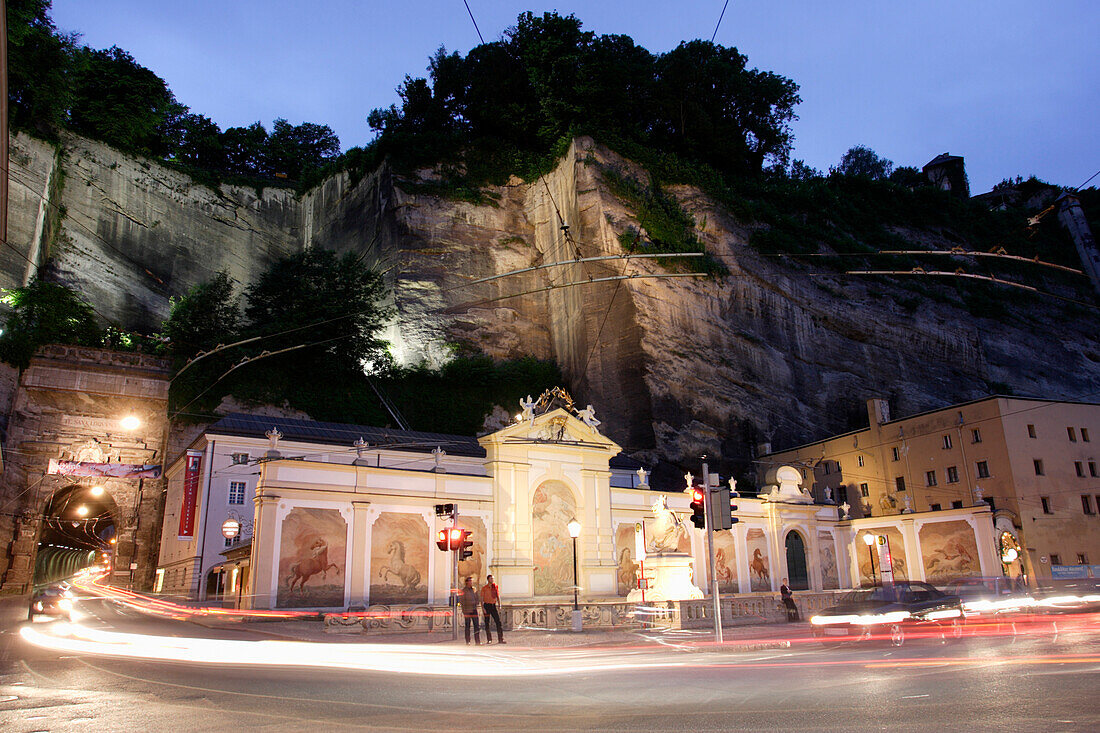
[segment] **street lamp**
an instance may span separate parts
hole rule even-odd
[[[579,592],[577,573],[577,539],[580,535],[582,527],[580,522],[576,518],[572,518],[567,524],[567,528],[573,544],[574,605],[573,614],[573,627],[574,631],[581,631],[581,615],[578,603],[578,590]]]
[[[875,577],[875,568],[873,547],[876,541],[875,535],[870,534],[865,534],[863,538],[864,543],[868,546],[869,555],[871,562],[872,581],[873,585],[877,584]]]

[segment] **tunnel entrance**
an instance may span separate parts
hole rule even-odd
[[[36,587],[68,578],[81,569],[97,565],[111,566],[116,545],[116,519],[118,508],[113,498],[102,484],[90,483],[86,484],[71,484],[56,491],[43,508],[42,521],[35,559],[33,583]]]

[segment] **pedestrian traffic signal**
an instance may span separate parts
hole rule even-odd
[[[470,548],[475,544],[469,538],[472,534],[472,530],[461,530],[461,539],[458,548],[459,553],[458,558],[461,561],[473,556],[473,552]]]
[[[437,547],[441,550],[446,551],[450,551],[449,532],[449,528],[440,529],[437,535]]]
[[[704,529],[706,525],[705,512],[705,499],[703,489],[699,487],[694,487],[691,491],[691,496],[692,500],[690,504],[693,513],[691,519],[692,524],[697,528]]]
[[[450,503],[446,504],[439,504],[434,506],[436,516],[448,516],[454,514],[455,505]]]

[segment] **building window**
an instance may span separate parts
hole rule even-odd
[[[1087,428],[1080,428],[1081,437],[1083,442],[1090,442],[1089,434]]]
[[[1076,433],[1074,427],[1067,427],[1068,438],[1070,442],[1077,442]]]
[[[948,433],[942,436],[942,446],[944,450],[952,448],[952,442],[951,437]]]
[[[992,497],[988,497],[984,499],[986,504],[990,507],[991,513],[996,511],[995,499]]]
[[[1075,470],[1077,477],[1085,477],[1084,466],[1081,461],[1074,461]]]
[[[858,466],[862,468],[863,466],[864,468],[864,457],[860,454],[857,458]]]
[[[1028,424],[1027,429],[1029,438],[1033,439],[1037,438],[1035,426],[1032,424]]]
[[[860,489],[861,497],[865,498],[869,497],[869,485],[866,483],[860,483]]]
[[[835,464],[835,468],[837,473],[842,473],[842,467],[840,462],[836,460]]]
[[[1093,508],[1092,499],[1091,495],[1082,495],[1081,497],[1083,510],[1084,514],[1091,515],[1095,513]]]
[[[905,480],[903,476],[897,476],[895,479],[896,491],[901,492],[906,491]]]
[[[225,541],[224,546],[227,548],[232,547],[235,543],[235,539],[237,538],[233,537],[235,538],[225,538]]]
[[[972,443],[981,443],[982,439],[980,429],[974,428],[972,431]]]
[[[848,495],[846,486],[839,486],[837,489],[837,496],[840,504],[844,504],[848,503]]]
[[[936,472],[933,470],[926,472],[926,485],[931,487],[937,485],[937,481]]]
[[[946,470],[947,483],[958,483],[959,479],[957,467],[955,466],[950,466]]]
[[[231,461],[232,465],[242,465],[248,463],[250,457],[248,453],[232,453],[231,456]]]
[[[1087,554],[1083,553],[1077,553],[1077,560],[1078,564],[1085,565],[1089,564],[1088,561]]]
[[[941,509],[941,505],[937,503],[934,503],[930,505],[931,511],[940,511]]]
[[[244,505],[245,490],[246,482],[230,482],[229,487],[229,492],[228,503],[231,505]]]
[[[990,476],[988,465],[987,461],[979,461],[976,465],[978,478],[989,478]]]
[[[1046,514],[1053,514],[1051,507],[1050,497],[1045,496],[1040,497],[1043,513]]]
[[[1043,461],[1040,459],[1033,459],[1033,463],[1035,475],[1039,476],[1044,475],[1043,465]]]
[[[892,447],[892,461],[896,461],[900,460],[900,452],[899,448],[895,446],[896,447]]]
[[[1060,559],[1060,555],[1056,553],[1051,553],[1049,557],[1051,565],[1060,565],[1061,563]]]
[[[962,501],[960,500],[956,500],[952,501],[952,509],[959,509],[963,508],[962,505]]]
[[[1098,477],[1097,466],[1096,461],[1089,461],[1088,464],[1090,477]]]

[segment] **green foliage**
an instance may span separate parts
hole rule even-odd
[[[839,164],[833,171],[842,175],[861,177],[877,181],[889,178],[893,169],[893,162],[879,156],[871,149],[862,145],[857,145],[850,148],[843,156]]]
[[[8,49],[8,83],[11,126],[15,129],[22,129],[53,140],[64,123],[71,96],[71,89],[67,77],[75,47],[75,40],[73,36],[58,33],[49,16],[51,0],[7,0]]]
[[[705,251],[703,246],[694,235],[695,222],[680,206],[676,200],[664,192],[654,178],[648,187],[627,176],[623,176],[606,167],[601,169],[601,174],[612,192],[621,199],[629,203],[635,215],[648,236],[643,239],[635,231],[624,232],[620,237],[620,242],[627,251],[637,251],[643,253],[687,253]],[[700,268],[709,274],[722,275],[728,272],[724,265],[708,254],[700,260],[681,258],[659,259],[664,267],[684,271],[691,271]]]
[[[35,351],[42,345],[53,343],[100,346],[101,336],[91,306],[79,298],[75,291],[63,285],[34,278],[27,286],[2,290],[2,302],[12,308],[0,340],[0,359],[21,368],[26,368]]]
[[[162,325],[162,333],[168,338],[168,350],[179,362],[188,359],[201,352],[210,350],[220,344],[229,343],[238,334],[241,320],[239,297],[234,295],[234,286],[228,274],[222,271],[209,281],[195,285],[182,298],[170,300],[170,315]]]
[[[530,180],[560,156],[553,154],[577,134],[593,134],[601,139],[615,137],[670,151],[696,161],[708,160],[726,172],[759,172],[765,160],[784,161],[790,149],[792,112],[799,100],[795,83],[776,75],[746,68],[746,58],[735,50],[698,40],[656,57],[625,36],[598,36],[582,29],[578,18],[549,13],[538,16],[528,12],[498,41],[477,46],[465,57],[441,49],[430,59],[428,78],[407,78],[398,91],[402,104],[372,111],[367,121],[380,133],[378,150],[402,171],[442,163],[459,169],[473,187],[487,183],[502,183],[511,173]]]

